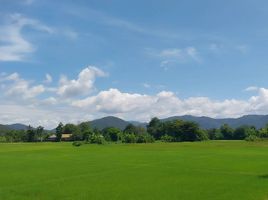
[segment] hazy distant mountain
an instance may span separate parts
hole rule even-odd
[[[163,119],[160,120],[165,121],[166,121],[178,119],[187,121],[191,121],[195,122],[199,124],[201,128],[206,129],[215,128],[219,128],[222,124],[227,124],[234,128],[244,125],[254,126],[259,129],[260,128],[264,127],[268,122],[268,115],[248,115],[238,118],[232,118],[216,119],[208,117],[199,117],[188,115],[184,115],[186,116],[175,116]],[[118,128],[122,130],[129,124],[131,123],[136,126],[146,127],[147,123],[135,121],[126,121],[122,119],[116,117],[110,116],[94,120],[89,122],[91,126],[91,127],[101,129],[108,127],[114,127]],[[28,126],[23,124],[19,124],[3,125],[0,124],[0,133],[2,133],[8,130],[27,130]]]
[[[28,126],[22,124],[18,124],[4,125],[0,124],[0,133],[5,133],[6,131],[13,130],[27,130]]]
[[[230,125],[231,127],[236,128],[243,125],[255,126],[257,128],[261,128],[268,124],[268,115],[249,115],[243,116],[239,118],[232,118],[216,119],[208,117],[197,117],[189,115],[184,115],[186,116],[177,116],[171,117],[164,119],[161,120],[165,121],[179,119],[188,121],[192,121],[198,123],[200,126],[201,127],[205,129],[214,128],[219,128],[221,125],[226,124]]]
[[[118,128],[122,130],[130,123],[119,118],[111,116],[107,116],[109,117],[103,117],[105,118],[98,119],[91,121],[90,122],[91,127],[101,129],[108,127],[114,127]]]
[[[188,115],[184,115],[186,116],[175,116],[163,119],[160,120],[164,121],[167,121],[172,120],[179,119],[187,121],[191,121],[195,122],[199,124],[201,128],[206,129],[215,128],[219,128],[222,124],[227,124],[234,128],[244,125],[254,126],[259,129],[263,127],[267,124],[268,124],[268,115],[248,115],[238,118],[228,118],[218,119],[207,117],[199,117]],[[146,127],[147,123],[143,123],[135,121],[126,121],[116,117],[108,116],[110,117],[106,117],[99,119],[91,121],[90,123],[92,127],[96,127],[100,129],[102,129],[106,127],[116,127],[122,130],[130,123],[131,123],[136,126]]]
[[[2,125],[0,124],[0,134],[3,133],[4,133],[10,129],[6,126],[4,125]]]
[[[28,126],[23,124],[15,123],[17,124],[6,125],[6,127],[12,130],[27,130],[28,128]]]
[[[101,129],[108,127],[114,127],[118,128],[122,130],[125,129],[126,126],[131,123],[136,126],[144,126],[144,123],[142,123],[134,121],[126,121],[116,117],[110,116],[106,117],[103,118],[99,119],[98,119],[91,121],[90,122],[91,127]],[[146,126],[146,123],[145,124]]]

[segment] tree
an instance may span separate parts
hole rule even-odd
[[[233,135],[234,131],[228,124],[225,124],[221,126],[220,129],[220,130],[224,137],[224,139],[228,140],[233,139]]]
[[[81,136],[82,134],[82,139],[88,141],[91,135],[93,135],[93,132],[91,128],[89,123],[88,122],[84,122],[78,125],[78,126],[80,130]]]
[[[40,126],[39,125],[36,129],[36,134],[40,142],[41,140],[41,143],[43,139],[43,135],[44,127]]]
[[[137,135],[138,133],[138,131],[136,127],[132,124],[128,124],[124,130],[123,132],[127,134],[133,134]]]
[[[158,118],[154,117],[155,118],[152,118],[147,127],[147,132],[151,135],[156,139],[160,139],[163,134],[164,134],[162,128],[163,124]]]
[[[131,133],[133,134],[129,134],[127,133],[125,134],[124,134],[122,142],[127,143],[136,143],[137,138],[136,138],[135,134]]]
[[[198,135],[203,133],[200,133],[199,125],[197,123],[193,122],[190,122],[186,121],[182,123],[181,127],[182,137],[182,141],[197,141],[201,139],[202,138]]]
[[[122,134],[120,129],[113,127],[110,127],[103,129],[102,133],[103,133],[104,138],[109,141],[118,141],[120,138],[121,134]]]
[[[139,134],[137,137],[136,142],[139,143],[150,143],[154,142],[154,140],[153,136],[152,136],[147,133],[143,134]]]
[[[27,142],[34,142],[36,138],[36,133],[34,129],[32,129],[34,128],[29,125],[27,131],[26,132],[27,138]]]
[[[56,128],[56,141],[60,142],[62,137],[63,131],[63,124],[60,122],[58,126]]]
[[[260,129],[258,135],[259,133],[259,137],[264,138],[268,138],[268,123],[265,127]]]

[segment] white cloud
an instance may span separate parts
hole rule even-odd
[[[246,87],[245,91],[250,92],[254,91],[258,91],[259,89],[259,88],[255,86],[251,86],[247,88]]]
[[[26,59],[28,55],[34,52],[35,51],[35,47],[28,41],[23,37],[22,33],[23,27],[24,29],[27,25],[28,26],[36,30],[43,31],[50,33],[53,33],[53,29],[49,28],[49,27],[42,24],[38,21],[33,19],[27,18],[20,14],[12,14],[14,15],[9,15],[7,21],[6,19],[5,23],[0,26],[0,42],[4,43],[0,46],[0,61],[22,61]]]
[[[87,99],[75,101],[71,105],[76,106],[82,108],[88,108],[99,112],[108,113],[123,113],[135,110],[137,110],[140,108],[144,108],[147,104],[147,102],[153,103],[153,99],[149,96],[145,95],[137,94],[122,93],[117,89],[110,89],[107,91],[101,91],[98,95],[86,98]]]
[[[7,76],[3,78],[1,82],[5,82],[4,87],[5,90],[4,95],[13,99],[14,100],[26,99],[30,99],[34,98],[39,95],[45,92],[45,88],[43,85],[39,85],[31,86],[30,82],[21,78],[20,77],[18,73],[14,73],[12,74]]]
[[[169,66],[178,64],[190,62],[194,61],[200,63],[202,60],[196,48],[194,47],[188,46],[190,47],[182,48],[174,48],[164,49],[160,51],[158,51],[154,49],[146,49],[146,53],[151,56],[156,58],[160,59],[160,66],[166,69],[168,69]]]
[[[53,80],[52,76],[51,75],[47,73],[45,76],[45,78],[44,83],[48,83],[47,84],[52,82]]]
[[[245,101],[234,100],[214,101],[205,97],[198,97],[185,99],[181,99],[172,92],[168,91],[163,91],[155,95],[148,95],[125,93],[120,92],[118,89],[110,89],[106,91],[102,91],[95,96],[92,96],[82,100],[73,101],[72,105],[92,112],[102,113],[108,115],[118,115],[128,119],[143,120],[149,120],[152,116],[165,117],[176,115],[183,115],[188,114],[200,116],[205,115],[215,117],[239,116],[245,113],[249,103]]]
[[[96,78],[98,77],[102,77],[107,76],[107,74],[98,68],[93,66],[88,66],[88,67],[82,70],[79,74],[77,79],[69,80],[66,76],[62,76],[60,80],[59,85],[58,92],[57,90],[58,95],[63,96],[68,98],[82,95],[86,95],[93,91],[94,89],[94,83]]]
[[[244,100],[235,99],[215,100],[205,97],[191,97],[183,99],[171,91],[162,91],[154,95],[123,92],[118,89],[114,88],[98,92],[97,94],[90,94],[94,87],[96,77],[106,76],[107,74],[101,70],[93,66],[89,66],[80,72],[77,79],[69,80],[65,77],[60,79],[60,84],[58,88],[47,88],[40,84],[36,84],[32,81],[26,80],[20,77],[19,73],[7,74],[1,74],[0,83],[1,97],[7,96],[8,99],[4,98],[0,99],[1,102],[0,107],[1,112],[0,119],[0,123],[13,123],[18,122],[28,124],[37,125],[41,124],[48,128],[54,128],[60,121],[65,122],[74,122],[83,121],[105,116],[110,115],[121,117],[128,120],[133,120],[146,121],[155,116],[162,118],[177,115],[185,115],[187,114],[199,116],[207,116],[219,118],[228,117],[237,117],[248,114],[268,114],[268,89],[264,88],[248,87],[249,92],[253,90],[258,92],[256,95]],[[61,97],[76,97],[75,99]],[[82,95],[90,95],[85,97]]]

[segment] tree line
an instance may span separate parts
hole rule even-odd
[[[64,125],[61,123],[55,128],[55,141],[60,142],[63,134],[71,134],[71,140],[76,141],[84,141],[87,143],[95,143],[102,144],[106,142],[140,143],[150,143],[155,141],[172,142],[194,141],[213,140],[244,140],[253,141],[268,138],[268,125],[260,129],[258,129],[253,126],[241,126],[234,129],[227,124],[222,125],[220,128],[208,129],[203,129],[195,122],[179,120],[167,121],[162,121],[157,118],[152,118],[146,128],[141,127],[130,124],[123,130],[113,127],[108,127],[101,130],[91,127],[89,123],[84,122],[77,125],[68,123]],[[0,142],[38,142],[46,141],[52,133],[44,130],[42,126],[35,128],[29,126],[27,130],[14,130],[6,131],[0,135]]]

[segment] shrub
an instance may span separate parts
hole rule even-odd
[[[7,142],[6,137],[2,136],[0,136],[0,143],[2,143]]]
[[[167,142],[173,142],[174,140],[174,138],[173,137],[166,134],[164,135],[160,138],[162,140],[160,141]]]
[[[137,139],[135,135],[133,134],[125,134],[123,137],[123,138],[122,142],[127,143],[135,143]]]
[[[89,141],[90,143],[95,144],[105,144],[105,140],[103,136],[99,134],[94,134],[90,136]]]
[[[244,139],[247,141],[252,142],[256,141],[260,141],[260,138],[255,135],[250,135]]]
[[[107,141],[118,141],[120,139],[121,131],[120,129],[113,127],[109,127],[104,129],[103,128],[102,133],[104,137]]]
[[[82,145],[82,142],[80,141],[74,141],[72,144],[73,146],[78,147]]]
[[[150,143],[154,142],[154,140],[153,136],[152,136],[148,134],[141,134],[137,136],[137,138],[136,142],[139,143]]]
[[[204,130],[198,130],[197,133],[197,139],[198,141],[209,140],[209,138],[208,133]]]

